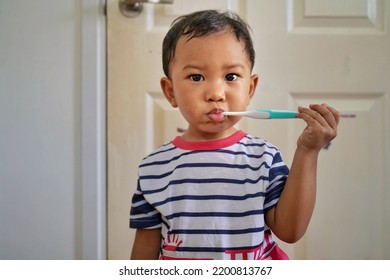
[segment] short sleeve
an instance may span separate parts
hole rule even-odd
[[[140,180],[138,178],[137,189],[132,198],[131,208],[130,213],[130,225],[129,223],[130,228],[138,228],[149,229],[160,228],[162,223],[160,214],[145,198],[142,192],[140,184]]]
[[[266,211],[275,206],[278,201],[281,194],[285,185],[289,173],[289,169],[283,161],[280,152],[277,152],[273,158],[272,164],[269,171],[269,184],[266,189],[266,193],[264,206],[264,210]]]

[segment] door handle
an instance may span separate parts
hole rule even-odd
[[[119,8],[121,12],[124,16],[133,18],[134,17],[138,16],[143,10],[143,3],[160,4],[173,4],[173,0],[120,0],[119,3]]]

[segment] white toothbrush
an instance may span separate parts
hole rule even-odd
[[[297,114],[298,113],[294,111],[280,110],[250,110],[252,111],[236,112],[224,112],[221,114],[228,116],[244,116],[257,119],[281,119],[292,118],[296,118]]]

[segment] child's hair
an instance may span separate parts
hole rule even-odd
[[[204,11],[200,11],[179,17],[173,22],[171,27],[163,41],[163,52],[162,57],[163,69],[166,76],[170,78],[169,65],[174,56],[177,43],[180,37],[188,35],[189,39],[201,37],[222,31],[226,29],[234,34],[238,40],[243,40],[246,49],[244,49],[248,56],[251,66],[251,70],[253,69],[255,58],[255,53],[252,40],[250,33],[250,26],[235,13],[231,11],[224,12],[220,12],[216,10],[206,10]]]

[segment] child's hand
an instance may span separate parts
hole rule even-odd
[[[299,107],[297,117],[303,119],[307,124],[307,126],[299,137],[297,142],[298,148],[301,148],[307,151],[319,151],[333,139],[337,136],[337,128],[339,121],[340,117],[338,112],[333,108],[326,104],[318,105],[320,104],[309,105],[309,108]]]

